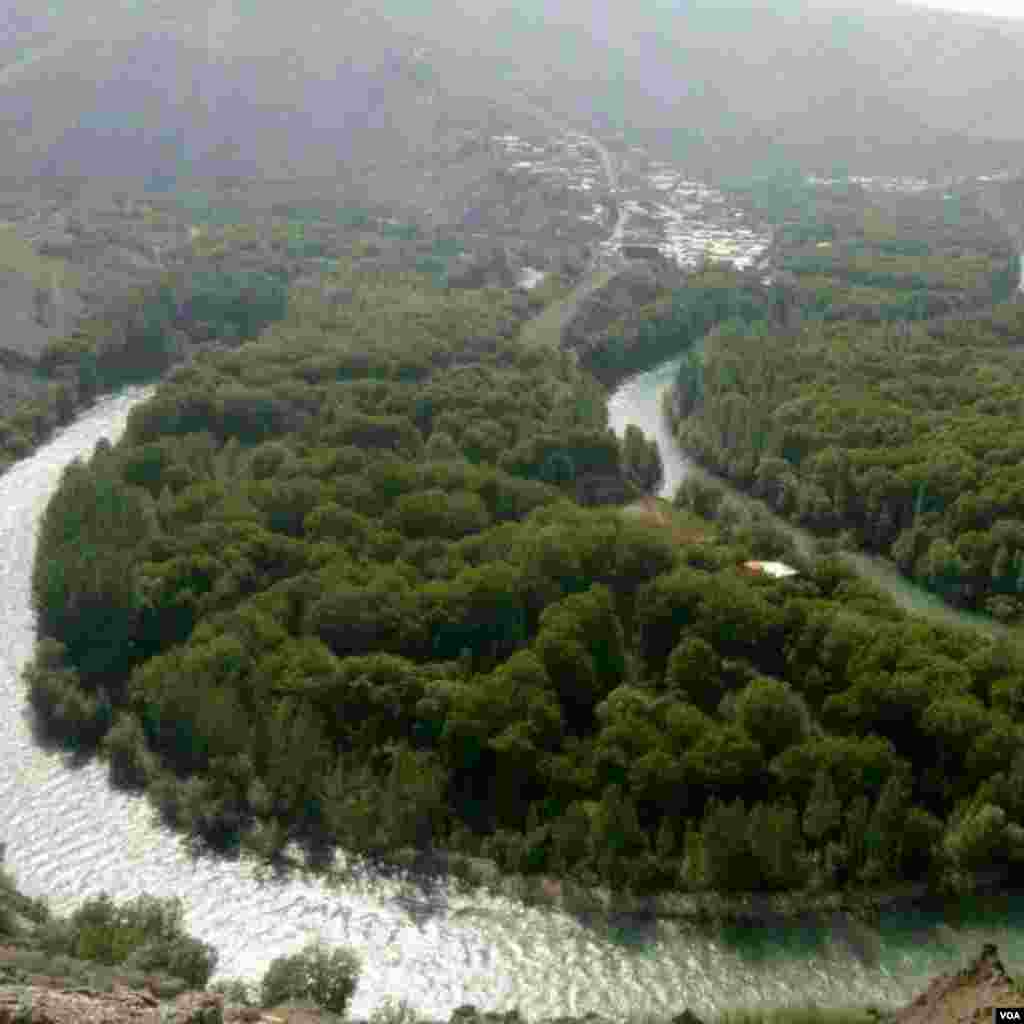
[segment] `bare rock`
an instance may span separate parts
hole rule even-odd
[[[219,995],[203,992],[187,992],[172,1003],[162,1003],[148,991],[140,991],[117,986],[110,992],[98,992],[85,987],[59,988],[45,983],[0,987],[0,1024],[224,1024],[223,1000]]]
[[[149,994],[118,988],[109,993],[99,993],[83,990],[53,989],[40,986],[27,985],[0,988],[0,1024],[161,1024],[159,1007]]]
[[[166,1024],[224,1024],[223,997],[219,994],[203,992],[188,992],[178,997],[174,1002],[172,1014],[166,1015]]]
[[[891,1024],[987,1024],[992,1018],[992,1010],[995,1006],[1024,1008],[1024,998],[1015,983],[1007,974],[994,945],[986,944],[978,958],[965,970],[939,976],[907,1007],[893,1016]]]

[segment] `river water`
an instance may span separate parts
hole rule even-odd
[[[508,899],[436,889],[427,894],[410,885],[364,874],[336,889],[310,878],[265,879],[252,861],[192,860],[179,839],[158,825],[144,799],[111,791],[101,766],[71,767],[62,755],[39,748],[32,738],[19,674],[34,644],[29,584],[38,519],[69,461],[90,454],[97,440],[121,435],[129,410],[149,392],[138,389],[101,402],[34,455],[0,476],[0,840],[7,842],[7,862],[26,893],[49,896],[57,913],[70,912],[86,897],[104,890],[124,899],[142,892],[183,897],[188,929],[220,950],[219,974],[256,980],[273,957],[295,951],[315,936],[356,949],[364,965],[351,1012],[365,1018],[388,997],[403,998],[424,1017],[443,1018],[466,1001],[498,1011],[518,1006],[528,1018],[567,1013],[676,1013],[686,1005],[701,1015],[762,1003],[890,1004],[908,1001],[936,971],[959,965],[985,941],[996,941],[1009,962],[1024,961],[1024,907],[987,927],[937,934],[932,920],[890,919],[884,922],[876,960],[862,960],[848,939],[795,927],[751,930],[745,935],[713,934],[673,923],[587,926],[558,911],[526,908]],[[617,428],[631,420],[662,440],[655,404],[659,387],[671,379],[671,367],[662,367],[642,388],[628,381],[610,403]],[[683,470],[665,449],[667,490]]]
[[[817,542],[813,534],[782,519],[763,504],[738,490],[727,481],[710,473],[693,461],[677,444],[662,410],[662,398],[671,387],[683,358],[678,357],[624,380],[611,396],[608,405],[610,427],[621,436],[630,422],[640,426],[646,436],[657,442],[664,466],[663,480],[658,492],[659,496],[671,500],[682,480],[691,475],[712,480],[735,500],[748,507],[754,507],[783,533],[789,536],[800,554],[812,556]],[[967,628],[993,636],[1009,635],[1011,631],[990,618],[951,608],[937,596],[916,585],[901,575],[896,567],[876,557],[854,552],[845,552],[839,557],[860,575],[874,582],[892,596],[900,607],[940,624],[960,628]]]

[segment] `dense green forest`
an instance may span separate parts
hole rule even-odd
[[[612,387],[631,373],[643,370],[660,361],[677,355],[681,350],[694,345],[717,324],[731,320],[747,323],[770,321],[782,315],[791,301],[787,288],[765,285],[756,273],[737,271],[726,265],[712,264],[685,277],[680,287],[660,287],[654,301],[638,306],[599,331],[588,332],[579,353],[582,365],[606,387]]]
[[[917,195],[869,193],[855,183],[826,187],[809,184],[803,176],[778,175],[759,180],[734,180],[727,185],[734,203],[775,224],[769,275],[755,269],[737,271],[727,263],[712,262],[688,274],[678,287],[660,287],[654,300],[629,311],[579,341],[577,346],[583,365],[606,386],[612,387],[624,377],[694,346],[713,329],[726,322],[786,329],[801,323],[902,323],[986,308],[1011,296],[1019,279],[1018,257],[1008,237],[969,190],[949,194],[933,191]]]
[[[1014,247],[998,224],[983,209],[977,192],[931,190],[918,194],[869,193],[856,184],[846,183],[831,187],[805,188],[796,192],[797,216],[789,215],[775,234],[773,268],[780,278],[793,283],[797,306],[811,319],[881,322],[927,319],[946,314],[981,308],[1010,297],[1018,282],[1018,260]]]
[[[801,206],[807,191],[793,190],[779,207],[788,217],[776,236],[777,315],[755,322],[739,317],[717,325],[681,367],[674,392],[673,413],[680,442],[706,464],[800,524],[893,559],[905,573],[954,604],[1016,622],[1024,610],[1019,600],[1024,521],[1015,483],[1020,444],[1015,420],[1021,377],[1018,341],[1024,308],[1010,299],[1018,276],[1018,261],[974,197],[957,194],[878,198],[849,187],[816,190],[819,201]]]
[[[105,753],[115,783],[147,788],[167,821],[221,848],[244,842],[272,855],[291,837],[323,851],[335,844],[376,857],[430,844],[493,858],[509,871],[558,873],[642,891],[831,888],[922,876],[956,889],[976,867],[1017,863],[1024,852],[1024,758],[1021,754],[1024,661],[1009,649],[910,620],[887,599],[827,561],[786,582],[747,575],[739,563],[785,552],[776,538],[756,523],[731,527],[691,545],[618,509],[647,471],[637,439],[623,447],[607,429],[604,391],[562,353],[519,345],[517,317],[503,291],[449,292],[420,276],[373,275],[341,269],[321,287],[293,290],[285,317],[233,352],[206,353],[171,375],[131,417],[125,440],[69,467],[42,523],[32,589],[42,640],[26,678],[42,726],[71,743]]]
[[[923,325],[898,324],[866,330],[847,325],[808,327],[789,333],[722,328],[705,346],[705,363],[688,371],[679,438],[704,461],[763,498],[778,511],[818,531],[846,531],[845,540],[891,557],[906,573],[958,606],[986,611],[1007,622],[1020,620],[1024,519],[1020,466],[1024,443],[1019,422],[1024,369],[1018,339],[1024,326],[1024,306],[1008,303],[987,314],[939,320]]]

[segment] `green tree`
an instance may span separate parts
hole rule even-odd
[[[623,632],[608,587],[596,585],[585,593],[572,595],[548,607],[542,614],[535,649],[560,697],[569,721],[581,725],[591,717],[594,706],[623,680],[626,664]]]
[[[340,948],[330,949],[320,942],[312,942],[295,954],[279,957],[272,961],[261,981],[261,1006],[270,1009],[289,1000],[310,1000],[323,1009],[333,1013],[344,1014],[357,987],[360,961],[352,951]]]
[[[576,467],[570,454],[562,451],[556,451],[548,455],[542,465],[539,472],[539,479],[546,483],[556,486],[560,486],[571,483],[576,479]]]
[[[642,430],[634,424],[628,424],[622,442],[622,458],[623,468],[628,477],[645,490],[652,490],[662,478],[663,466],[656,442],[648,441],[644,436]]]
[[[848,865],[851,873],[859,872],[868,857],[867,833],[871,816],[871,809],[869,799],[862,794],[854,797],[847,808],[844,819],[845,845],[848,852]]]
[[[153,770],[152,759],[147,749],[145,733],[138,719],[134,715],[126,714],[120,716],[114,726],[107,734],[103,742],[103,748],[110,761],[110,779],[113,786],[138,787],[144,786]]]
[[[787,683],[777,679],[758,677],[736,696],[736,721],[761,745],[766,757],[771,758],[787,748],[801,742],[808,733],[808,712],[802,700]]]
[[[717,891],[751,891],[759,888],[761,881],[760,867],[750,845],[749,834],[749,816],[742,801],[738,799],[728,803],[711,800],[705,813],[701,829],[701,848],[704,879],[710,888]]]
[[[115,904],[105,892],[81,905],[69,919],[65,952],[79,959],[94,960],[110,965],[123,964],[137,970],[166,972],[198,988],[205,986],[216,967],[217,953],[212,947],[188,935],[183,929],[183,906],[179,898],[159,899],[144,894],[129,902]]]
[[[910,776],[908,770],[901,768],[893,773],[887,781],[880,794],[869,820],[865,840],[867,859],[863,872],[866,878],[873,882],[883,881],[895,876],[899,870],[903,854],[904,828],[910,800]]]
[[[445,812],[445,791],[448,778],[438,755],[430,751],[415,751],[403,746],[392,747],[391,766],[381,796],[382,823],[391,845],[428,847],[435,833],[439,831]]]
[[[836,793],[830,772],[823,767],[817,773],[812,791],[804,812],[803,825],[804,832],[814,844],[819,844],[835,833],[842,823],[842,805]]]
[[[641,829],[635,805],[629,796],[617,784],[606,788],[595,811],[593,822],[593,840],[595,854],[600,871],[615,884],[621,884],[627,881],[629,874],[627,865],[647,852],[649,843],[646,833]]]
[[[665,683],[668,688],[707,712],[715,712],[726,691],[721,659],[711,645],[699,636],[685,636],[671,651],[665,673]]]
[[[684,757],[684,763],[688,778],[693,782],[717,794],[744,789],[756,783],[764,771],[764,761],[761,749],[741,728],[731,725],[711,729],[701,737],[697,741]]]
[[[800,819],[795,807],[791,804],[778,805],[757,803],[749,814],[748,831],[750,847],[757,861],[764,884],[772,888],[786,889],[799,887],[804,879],[806,853],[800,827]]]
[[[1000,855],[1005,853],[1007,816],[1003,808],[990,804],[984,804],[968,809],[950,821],[942,841],[943,851],[957,868],[968,871],[990,865],[1001,859]]]
[[[582,802],[574,800],[566,809],[562,816],[552,823],[553,854],[555,866],[570,869],[576,868],[585,862],[591,854],[593,846],[592,835],[593,829],[591,816]]]
[[[156,531],[155,516],[148,493],[122,484],[107,466],[89,469],[76,461],[65,470],[62,487],[45,511],[40,528],[39,547],[42,554],[35,562],[32,580],[32,596],[42,634],[60,639],[85,682],[123,674],[135,658],[134,634],[141,609],[134,562],[139,547]]]
[[[930,704],[925,711],[921,723],[923,731],[937,742],[942,754],[954,754],[962,756],[976,739],[989,729],[992,723],[991,715],[980,701],[969,695],[941,697]]]

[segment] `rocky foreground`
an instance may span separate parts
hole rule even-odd
[[[184,992],[167,999],[158,978],[150,985],[132,989],[114,980],[108,992],[78,984],[71,978],[29,973],[15,965],[18,951],[0,946],[0,1024],[244,1024],[334,1024],[342,1019],[307,1005],[288,1004],[267,1010],[227,1004],[222,995],[210,992]],[[940,975],[905,1009],[878,1016],[879,1024],[986,1024],[993,1019],[993,1007],[1024,1007],[1024,992],[1007,973],[994,945],[986,945],[978,958],[963,971]],[[520,1024],[518,1013],[486,1013],[467,1006],[453,1011],[448,1024]],[[544,1024],[612,1024],[597,1015],[579,1019],[561,1018]],[[672,1018],[668,1024],[702,1024],[695,1014],[686,1011]],[[390,1019],[412,1024],[412,1018],[399,1013]]]
[[[988,943],[983,948],[981,955],[967,968],[959,972],[941,975],[907,1007],[893,1016],[891,1024],[986,1024],[993,1019],[993,1007],[1024,1007],[1024,991],[1007,973],[998,955],[997,947]]]

